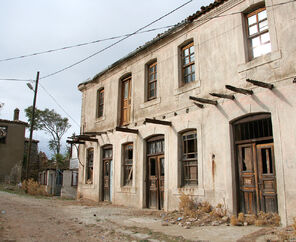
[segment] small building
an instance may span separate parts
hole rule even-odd
[[[77,195],[78,175],[79,162],[78,157],[78,148],[75,144],[71,144],[71,149],[70,160],[68,169],[64,170],[63,173],[63,183],[61,191],[61,197],[75,199]]]
[[[80,145],[78,195],[97,201],[111,201],[116,204],[140,208],[148,208],[170,210],[178,209],[179,198],[182,193],[190,195],[198,201],[208,201],[211,205],[223,204],[231,214],[243,213],[256,215],[259,211],[279,213],[283,225],[291,223],[296,214],[296,178],[295,148],[296,144],[296,57],[296,2],[276,0],[216,0],[175,26],[116,62],[89,80],[77,86],[82,93],[81,134],[74,139]]]
[[[24,156],[25,129],[28,124],[19,120],[19,109],[14,109],[14,116],[13,121],[8,120],[0,119],[0,182],[17,183],[21,181],[22,167]]]

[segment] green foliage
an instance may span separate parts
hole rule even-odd
[[[62,137],[67,131],[71,126],[67,118],[62,118],[62,116],[54,111],[55,110],[50,110],[46,108],[45,110],[40,110],[36,108],[35,107],[34,123],[33,130],[42,130],[46,132],[51,135],[51,139],[49,141],[49,146],[50,150],[54,152],[54,154],[60,154],[61,144],[61,139]],[[25,109],[26,117],[27,117],[29,122],[33,121],[32,120],[32,113],[33,109],[31,105],[30,107],[29,107]]]

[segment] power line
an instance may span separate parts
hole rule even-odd
[[[124,37],[110,45],[88,56],[81,60],[74,63],[59,70],[42,77],[39,79],[44,79],[57,74],[73,67],[89,59],[106,50],[114,46],[128,38],[138,33],[142,30],[146,28],[164,18],[188,4],[194,0],[190,0],[176,8],[168,13],[162,16],[148,24],[143,27],[142,27],[131,34],[128,34],[130,35]]]
[[[78,127],[80,128],[80,125],[76,121],[62,106],[56,99],[53,95],[49,93],[49,91],[40,83],[39,82],[40,87],[47,93],[47,95],[51,97],[52,99],[62,110],[77,126]]]
[[[13,57],[2,59],[0,59],[0,62],[10,61],[12,60],[25,58],[39,55],[56,52],[73,48],[80,47],[97,43],[120,38],[132,35],[131,33],[129,34],[127,34],[101,39],[96,40],[82,43],[77,44],[63,47],[59,48],[42,51],[24,55]],[[151,29],[144,31],[142,31],[135,34],[139,34],[156,31],[157,30],[166,29],[174,26],[175,25],[171,25],[167,26]]]
[[[17,81],[24,82],[33,81],[30,79],[24,79],[10,78],[0,78],[0,81]]]

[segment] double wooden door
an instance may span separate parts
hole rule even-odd
[[[164,156],[162,155],[155,155],[157,156],[152,156],[148,157],[148,188],[147,186],[148,192],[148,200],[147,200],[149,209],[150,208],[161,209],[163,209],[164,197]]]
[[[239,178],[240,210],[246,214],[256,214],[260,211],[269,212],[277,212],[277,200],[276,177],[275,169],[274,148],[273,143],[258,144],[254,143],[237,145]]]

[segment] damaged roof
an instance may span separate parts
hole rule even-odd
[[[98,78],[105,74],[105,73],[119,65],[125,61],[133,57],[156,43],[161,40],[165,38],[174,32],[183,27],[187,25],[200,17],[205,14],[209,12],[213,9],[228,1],[229,0],[213,0],[215,1],[207,6],[203,6],[195,13],[189,16],[184,20],[179,23],[178,23],[171,28],[164,32],[160,34],[159,34],[154,38],[143,45],[134,50],[124,57],[118,60],[94,76],[93,78],[79,84],[78,87],[82,85],[85,85],[94,81]]]

